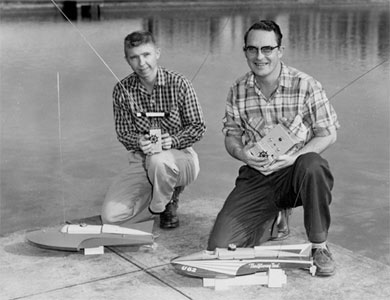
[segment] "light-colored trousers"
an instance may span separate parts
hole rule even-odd
[[[148,209],[156,213],[164,212],[166,204],[170,201],[176,187],[183,187],[188,185],[196,179],[199,173],[199,163],[198,156],[192,147],[180,150],[175,149],[165,150],[156,154],[146,156],[140,152],[128,152],[128,159],[129,165],[127,169],[117,176],[109,188],[104,201],[101,214],[103,223],[118,224],[129,221],[133,223],[150,218],[152,215]]]

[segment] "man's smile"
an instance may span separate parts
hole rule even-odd
[[[258,67],[264,67],[270,64],[267,62],[254,62],[254,65]]]

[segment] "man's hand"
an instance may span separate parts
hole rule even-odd
[[[264,175],[267,176],[277,171],[289,166],[293,165],[293,164],[298,156],[296,155],[291,156],[289,155],[282,155],[277,158],[273,163],[266,157],[259,157],[252,154],[250,150],[253,146],[253,144],[249,144],[244,147],[241,140],[239,137],[231,136],[225,136],[225,146],[229,154],[236,158],[236,159],[240,160],[249,166],[255,169]]]
[[[172,145],[172,137],[168,134],[170,133],[165,133],[161,135],[162,143],[162,149],[167,150],[171,149]]]
[[[297,152],[291,155],[287,155],[289,154],[279,156],[271,165],[259,171],[266,176],[271,174],[282,169],[293,165],[298,157],[303,154],[311,152],[319,153],[320,154],[336,141],[337,137],[337,133],[335,129],[331,129],[330,134],[326,136],[318,136],[314,137],[301,149]]]
[[[262,168],[258,169],[263,175],[267,176],[273,173],[289,166],[293,165],[296,159],[297,158],[289,155],[282,155],[275,159],[275,161],[271,164],[269,164],[265,166]]]
[[[148,155],[152,154],[152,147],[150,139],[150,135],[149,134],[145,134],[145,135],[140,136],[139,141],[139,146],[142,151],[145,155]]]
[[[150,134],[146,134],[139,137],[139,144],[140,148],[145,155],[149,155],[153,154],[152,151],[152,144],[150,140]],[[170,133],[165,133],[161,135],[161,142],[162,148],[163,150],[167,150],[171,149],[172,145],[172,137],[168,134]]]
[[[259,171],[260,172],[262,172],[262,170],[266,170],[270,163],[269,159],[266,157],[260,157],[256,156],[251,153],[250,148],[253,146],[248,146],[248,145],[244,147],[243,152],[243,162],[244,162],[251,167]]]

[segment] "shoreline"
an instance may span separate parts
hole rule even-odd
[[[191,0],[185,1],[159,0],[143,1],[137,0],[133,1],[113,0],[74,0],[77,6],[88,5],[98,5],[102,8],[113,8],[117,7],[136,8],[141,10],[148,9],[170,9],[187,8],[191,7],[196,9],[216,7],[222,8],[227,7],[244,7],[249,5],[256,6],[260,6],[264,5],[268,7],[286,6],[323,7],[337,7],[341,8],[346,7],[363,7],[372,6],[379,7],[383,6],[390,7],[390,0],[335,0],[331,1],[323,0],[279,0],[275,1],[269,0],[246,0],[242,1],[232,0]],[[18,1],[0,0],[0,11],[14,11],[27,9],[33,10],[53,8],[53,3],[49,0],[24,0]],[[65,1],[55,1],[59,5],[63,5]]]
[[[79,18],[83,9],[92,10],[93,14],[86,17],[95,20],[99,20],[101,16],[105,16],[117,13],[127,13],[134,14],[147,12],[154,13],[164,13],[186,11],[211,11],[215,10],[224,11],[255,9],[259,9],[264,8],[268,9],[289,8],[293,9],[297,8],[308,9],[336,9],[342,11],[365,9],[369,7],[374,10],[390,10],[390,0],[349,0],[342,1],[302,0],[297,0],[293,1],[283,0],[272,1],[268,0],[251,0],[241,1],[229,0],[223,1],[219,0],[179,1],[164,1],[158,0],[143,2],[138,0],[129,2],[120,1],[82,0],[77,0],[76,6],[74,6],[73,11]],[[27,17],[31,20],[37,17],[41,19],[56,15],[59,13],[54,5],[50,0],[46,1],[32,0],[17,1],[17,3],[0,0],[0,22],[14,19]],[[62,10],[64,1],[58,1],[57,3]]]

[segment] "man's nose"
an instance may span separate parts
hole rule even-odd
[[[139,58],[139,65],[141,65],[141,66],[145,64],[145,58],[141,56]]]
[[[261,59],[265,57],[261,50],[262,49],[258,49],[256,58],[259,59]]]

